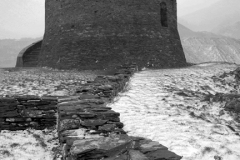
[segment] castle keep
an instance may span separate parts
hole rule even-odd
[[[176,0],[46,0],[46,22],[44,38],[42,42],[41,50],[38,59],[39,66],[47,66],[55,68],[70,69],[74,68],[85,69],[99,69],[112,68],[117,65],[126,63],[133,62],[140,66],[159,68],[166,67],[176,67],[184,65],[186,63],[177,28],[177,7]],[[24,58],[23,65],[24,67]]]

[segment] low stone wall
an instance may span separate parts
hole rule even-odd
[[[119,114],[106,105],[113,101],[114,97],[121,91],[123,90],[133,73],[137,71],[137,65],[128,65],[117,68],[117,72],[113,75],[102,76],[98,76],[94,81],[90,81],[76,89],[75,95],[67,97],[47,97],[25,96],[18,96],[6,98],[0,98],[0,130],[20,130],[28,128],[41,129],[57,126],[59,140],[61,145],[63,160],[140,160],[180,160],[181,157],[168,150],[168,148],[156,142],[144,138],[128,136],[123,129],[124,124],[120,122]]]
[[[120,122],[120,114],[112,110],[108,107],[106,107],[106,104],[113,100],[114,96],[116,96],[118,92],[122,91],[132,74],[136,71],[136,65],[130,65],[132,66],[120,68],[118,73],[113,76],[99,76],[92,82],[90,82],[83,86],[77,89],[76,96],[70,97],[63,99],[59,99],[60,103],[58,105],[58,126],[59,138],[63,153],[63,160],[98,160],[102,159],[111,160],[156,160],[160,159],[169,160],[179,160],[182,158],[169,150],[168,152],[168,148],[158,143],[144,138],[128,136],[123,129],[123,123]]]
[[[52,97],[47,97],[27,96],[16,96],[14,97],[0,98],[0,130],[13,130],[11,131],[19,130],[23,130],[28,128],[41,129],[52,127],[56,125],[57,99],[58,98]]]
[[[42,43],[42,40],[38,40],[40,41],[35,42],[21,50],[17,57],[16,67],[36,67],[38,63],[38,56],[40,52]]]

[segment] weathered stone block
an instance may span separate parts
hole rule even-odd
[[[76,105],[64,105],[58,106],[59,111],[64,111],[68,112],[75,111],[84,112],[84,108],[89,107],[89,105],[87,104],[80,104]]]
[[[6,122],[25,122],[29,120],[26,118],[6,118]]]
[[[58,101],[59,103],[64,102],[71,101],[75,101],[79,100],[79,96],[69,96],[71,97],[59,98]]]
[[[124,124],[121,122],[116,122],[108,121],[107,124],[113,124],[117,126],[115,127],[122,128],[124,127]]]
[[[35,100],[40,100],[41,98],[37,96],[30,95],[27,95],[23,96],[15,96],[14,98],[18,101],[22,101]]]
[[[4,113],[5,112],[12,111],[17,109],[17,106],[8,106],[4,107],[0,107],[0,112]]]
[[[115,130],[116,126],[115,124],[106,124],[101,126],[100,127],[99,125],[98,130],[106,132],[110,132]]]
[[[107,121],[108,120],[95,119],[93,120],[86,120],[80,121],[80,123],[82,126],[89,127],[93,127],[100,126],[106,123]]]
[[[179,156],[172,152],[168,150],[160,150],[162,149],[146,153],[146,156],[150,159],[159,159],[174,160],[180,160],[183,158]]]
[[[55,105],[41,105],[36,107],[40,110],[56,110],[57,108],[57,106]]]
[[[59,125],[58,131],[62,131],[66,130],[77,129],[80,127],[80,121],[75,119],[63,119],[65,120],[60,120]]]
[[[151,151],[162,150],[168,150],[168,148],[160,144],[160,143],[145,139],[141,140],[140,139],[138,146],[139,144],[139,150],[143,153],[147,153]]]
[[[109,107],[102,107],[100,108],[95,108],[91,110],[94,112],[107,112],[112,109]]]
[[[86,99],[96,99],[101,98],[97,95],[89,94],[82,94],[80,95],[79,96],[80,101],[81,100]]]
[[[112,90],[113,88],[113,86],[109,85],[101,85],[103,86],[99,86],[98,89],[100,90],[109,91],[107,90]]]
[[[144,154],[137,150],[129,150],[128,152],[130,159],[131,160],[149,160]]]
[[[44,115],[43,111],[39,110],[31,110],[27,109],[23,111],[22,110],[21,115],[24,117],[28,117],[33,118],[42,117]]]
[[[42,102],[43,101],[52,102],[57,102],[58,100],[58,98],[57,97],[49,96],[45,96],[41,97]]]
[[[70,152],[73,156],[76,155],[86,154],[86,153],[91,151],[94,150],[101,152],[102,157],[106,156],[109,157],[117,155],[126,151],[131,148],[133,148],[132,141],[128,137],[114,136],[112,137],[104,137],[95,139],[91,139],[79,140],[75,141],[72,146]]]
[[[5,118],[5,117],[8,118],[16,117],[20,117],[20,115],[15,109],[14,111],[10,111],[2,113],[0,111],[0,117]]]
[[[0,100],[0,106],[2,102],[3,103],[7,103],[5,102],[10,103],[16,102],[16,99],[12,97],[1,97]]]

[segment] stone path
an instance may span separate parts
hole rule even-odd
[[[218,65],[205,65],[186,68],[182,69],[148,70],[137,73],[132,77],[125,92],[121,93],[109,107],[121,114],[121,121],[125,126],[124,130],[129,132],[130,136],[141,136],[161,143],[177,154],[183,156],[183,160],[240,160],[240,136],[238,134],[240,130],[239,124],[233,118],[230,113],[224,110],[224,104],[220,102],[215,102],[203,101],[207,94],[214,95],[217,93],[237,93],[239,88],[235,81],[234,77],[228,76],[216,81],[212,76],[218,77],[225,72],[233,71],[237,66],[220,64]]]

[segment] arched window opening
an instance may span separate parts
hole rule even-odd
[[[161,11],[160,9],[161,19],[161,25],[164,27],[168,27],[167,12],[167,6],[165,2],[161,2],[160,5]]]

